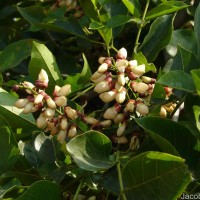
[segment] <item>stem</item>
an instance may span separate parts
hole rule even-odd
[[[73,200],[77,200],[78,198],[79,193],[83,185],[84,181],[84,179],[82,179],[78,187],[74,196]]]
[[[149,6],[150,0],[147,0],[147,1],[144,12],[143,13],[142,19],[140,24],[136,38],[134,49],[132,56],[133,58],[134,55],[135,50],[137,53],[137,47],[138,49],[140,35],[143,27],[144,27],[145,23],[145,19],[147,12]]]
[[[122,179],[121,164],[120,166],[119,156],[120,152],[118,150],[117,153],[117,157],[116,155],[117,165],[118,176],[120,188],[120,196],[121,196],[123,200],[127,200],[126,197],[126,195],[124,193],[124,189]]]
[[[96,85],[94,84],[93,84],[78,94],[73,98],[70,100],[72,101],[76,100],[78,98],[91,89]]]

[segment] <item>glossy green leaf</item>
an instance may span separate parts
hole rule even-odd
[[[51,200],[59,200],[61,199],[60,192],[58,185],[52,182],[44,180],[43,180],[36,182],[29,187],[20,197],[15,200],[28,200],[26,199],[33,200],[42,200],[46,199]]]
[[[80,84],[85,84],[89,82],[92,74],[87,60],[84,54],[82,54],[84,62],[84,65],[82,71],[78,80],[78,84],[82,83]]]
[[[71,90],[72,92],[68,95],[70,95],[75,92],[79,91],[82,87],[83,86],[79,84],[78,81],[80,77],[80,73],[75,73],[77,74],[74,74],[67,76],[65,80],[64,79],[64,84],[70,84],[71,86]]]
[[[15,100],[16,102],[18,98],[10,94],[4,90],[0,88],[0,113],[8,122],[10,126],[13,130],[15,132],[17,132],[17,129],[21,129],[22,131],[22,133],[18,135],[15,136],[19,138],[24,137],[30,135],[31,135],[33,130],[37,130],[37,128],[35,124],[35,120],[32,115],[33,114],[24,114],[22,113],[22,109],[19,109],[14,106]]]
[[[48,86],[49,91],[53,91],[55,85],[63,86],[63,80],[58,67],[55,59],[53,55],[49,50],[44,44],[36,43],[38,42],[33,42],[33,46],[31,56],[31,60],[29,64],[29,70],[30,76],[34,79],[32,80],[37,80],[38,76],[39,72],[40,74],[41,69],[43,69],[47,72],[49,79],[49,88]]]
[[[105,28],[101,30],[98,30],[106,45],[107,46],[109,46],[110,43],[112,38],[112,29],[110,28]]]
[[[124,191],[128,199],[135,200],[141,199],[140,200],[152,199],[153,200],[174,200],[178,198],[184,191],[191,180],[191,176],[189,171],[182,158],[174,156],[169,154],[159,152],[155,152],[146,152],[139,155],[131,159],[125,166],[122,172],[123,181],[124,185]]]
[[[25,40],[21,40],[14,43],[12,43],[6,47],[2,53],[0,55],[0,72],[4,72],[4,71],[14,67],[17,65],[29,56],[30,56],[32,47],[32,40],[30,39],[23,39]]]
[[[194,31],[196,36],[198,49],[198,57],[200,60],[200,3],[196,9],[194,20]]]
[[[138,1],[136,0],[122,0],[122,1],[129,11],[130,13],[136,17],[140,17],[140,5]]]
[[[179,45],[183,48],[189,51],[191,51],[195,54],[197,54],[197,44],[195,35],[194,31],[186,29],[177,29],[172,32],[172,36],[170,41],[166,48],[167,53],[171,56],[175,56],[177,52],[178,48],[178,44]],[[189,41],[191,42],[188,42]]]
[[[195,150],[195,148],[198,143],[197,139],[192,135],[188,129],[181,124],[170,120],[158,117],[145,117],[143,118],[138,118],[136,121],[138,124],[140,126],[148,132],[149,131],[159,135],[170,142],[174,147],[180,155],[182,157],[186,159],[186,162],[189,166],[189,168],[194,169],[196,165],[196,163],[199,159],[199,155],[198,151]]]
[[[166,16],[159,17],[153,22],[148,33],[144,39],[144,40],[139,48],[139,50],[143,52],[149,62],[150,62],[154,61],[159,52],[168,44],[171,38],[171,37],[173,26],[172,27],[174,16],[172,15],[164,15]]]
[[[112,28],[120,26],[125,24],[129,22],[131,21],[129,20],[133,19],[129,16],[123,15],[117,15],[111,18],[107,21],[106,25],[108,28]]]
[[[197,92],[200,97],[200,69],[196,69],[191,71],[192,76],[196,89]]]
[[[185,49],[179,45],[178,46],[178,51],[176,55],[174,56],[172,64],[170,67],[170,71],[177,70],[181,70],[188,73],[193,69],[199,68],[199,61],[197,59],[196,55],[192,52]],[[165,69],[164,72],[169,71],[169,69]]]
[[[17,145],[15,139],[11,130],[7,127],[0,127],[0,152],[1,150],[0,159],[0,175],[1,175],[7,171],[7,170],[11,170],[18,158],[19,152],[19,148],[18,150]]]
[[[109,159],[111,148],[112,145],[110,140],[105,135],[100,133],[101,132],[93,131],[89,131],[77,136],[67,143],[67,149],[74,160],[80,168],[91,171],[95,171],[104,170],[110,168],[113,164]]]
[[[186,4],[180,1],[167,1],[169,2],[165,2],[160,4],[154,8],[147,12],[147,14],[145,18],[146,20],[150,20],[154,18],[160,17],[161,16],[169,14],[173,12],[177,12],[177,11],[188,7],[189,5]]]
[[[194,92],[195,91],[195,87],[192,78],[193,77],[189,74],[179,70],[175,71],[171,71],[167,73],[160,77],[160,79],[156,82],[179,90],[190,92]]]
[[[200,131],[200,107],[198,106],[193,106],[194,113],[196,122],[196,125],[199,131]]]
[[[94,21],[95,22],[91,22],[89,26],[89,29],[94,30],[96,30],[104,28],[104,25],[101,23]]]

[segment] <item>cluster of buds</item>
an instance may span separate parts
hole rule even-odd
[[[165,104],[161,106],[160,110],[159,115],[164,118],[168,116],[167,115],[172,113],[177,105],[178,104],[174,103],[170,102],[170,103]]]

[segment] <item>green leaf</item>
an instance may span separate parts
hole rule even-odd
[[[143,52],[149,62],[150,62],[154,61],[160,51],[161,50],[168,44],[171,38],[172,31],[173,27],[173,22],[174,16],[172,15],[164,15],[166,16],[159,17],[152,23],[149,31],[144,40],[139,48],[139,50]]]
[[[191,72],[195,87],[196,87],[196,90],[199,96],[200,96],[200,83],[199,85],[200,81],[200,69],[194,69],[196,70],[192,70]]]
[[[112,28],[120,26],[125,24],[129,22],[131,21],[129,20],[133,19],[129,16],[123,15],[117,15],[111,18],[107,21],[106,25],[108,28]]]
[[[81,73],[77,83],[79,84],[82,83],[80,84],[85,84],[89,82],[92,74],[87,60],[84,54],[82,54],[84,62],[84,65]]]
[[[170,120],[169,119],[165,119],[158,117],[145,117],[136,119],[137,124],[140,126],[148,132],[152,132],[156,134],[157,134],[170,142],[174,147],[180,155],[182,157],[186,159],[186,163],[188,164],[190,169],[194,169],[197,161],[199,160],[199,155],[198,151],[195,150],[196,144],[197,146],[198,142],[194,135],[192,135],[190,131],[185,127],[181,124]]]
[[[7,46],[4,50],[0,55],[0,73],[5,71],[16,66],[17,65],[29,56],[30,56],[32,47],[32,40],[30,39],[24,39],[11,44]]]
[[[184,191],[191,180],[191,176],[189,171],[182,158],[174,156],[169,154],[157,152],[146,152],[139,155],[130,160],[125,166],[122,172],[122,174],[125,192],[127,199],[136,200],[140,199],[141,200],[151,199],[154,200],[174,200],[179,198]]]
[[[31,60],[29,64],[29,70],[30,76],[34,79],[32,80],[37,80],[39,74],[41,70],[42,69],[43,69],[47,72],[49,79],[49,85],[48,90],[53,92],[55,85],[63,86],[63,80],[58,67],[56,61],[54,57],[47,47],[43,44],[37,43],[38,42],[33,42],[33,46],[31,56]]]
[[[200,120],[199,122],[200,118],[200,107],[198,106],[193,106],[194,116],[195,114],[196,125],[199,131],[200,131]]]
[[[71,75],[67,76],[65,80],[64,79],[64,84],[69,84],[71,85],[71,89],[72,93],[76,92],[80,90],[81,89],[83,85],[80,85],[78,82],[78,81],[80,77],[80,73],[78,73]],[[70,96],[71,94],[71,93],[69,94]]]
[[[98,30],[106,45],[107,46],[109,46],[110,43],[112,38],[112,29],[108,28],[105,28],[101,30]]]
[[[101,132],[93,131],[89,131],[77,136],[67,143],[67,149],[79,167],[83,169],[91,171],[95,171],[104,170],[109,168],[112,167],[113,163],[109,160],[109,157],[112,145],[110,140],[105,135],[100,133]]]
[[[191,75],[182,71],[176,70],[178,71],[171,71],[167,73],[160,77],[160,79],[156,82],[179,90],[190,92],[194,92],[195,91],[195,87],[193,82],[192,77]]]
[[[200,61],[200,3],[197,8],[196,8],[194,20],[194,31],[196,36],[198,49],[198,57]]]
[[[155,73],[156,72],[156,68],[154,64],[152,63],[148,63],[147,59],[146,58],[141,51],[137,53],[135,51],[134,54],[134,60],[135,58],[138,62],[138,64],[145,64],[145,72],[147,72],[151,71]]]
[[[151,20],[151,19],[159,17],[165,15],[169,14],[188,7],[189,5],[186,4],[180,1],[167,1],[169,2],[165,2],[160,4],[154,8],[147,12],[147,14],[145,18],[147,20]]]
[[[30,135],[31,135],[33,130],[37,130],[37,128],[35,124],[35,120],[30,112],[30,114],[24,114],[22,113],[22,109],[19,109],[14,106],[15,100],[16,102],[18,98],[10,94],[4,90],[0,88],[0,112],[3,117],[8,121],[10,126],[13,130],[13,131],[17,133],[17,129],[22,129],[22,133],[15,136],[18,138],[24,137]]]
[[[60,192],[58,185],[52,182],[44,180],[42,180],[37,182],[36,182],[33,184],[18,198],[15,200],[28,200],[26,199],[33,200],[42,200],[46,199],[51,200],[59,200],[61,199]]]
[[[170,66],[170,70],[170,71],[177,70],[181,70],[185,72],[190,73],[191,70],[197,68],[199,68],[199,62],[196,57],[194,53],[185,49],[179,45],[178,46],[178,51],[176,55],[173,59],[172,65]],[[166,69],[164,70],[166,73]],[[169,70],[169,69],[167,69],[168,72]]]
[[[0,176],[4,173],[9,170],[11,170],[18,158],[19,153],[19,149],[18,148],[14,137],[11,130],[7,127],[0,127],[0,152],[1,150],[0,159]]]
[[[91,22],[89,26],[89,29],[94,30],[98,30],[106,27],[101,23],[94,21],[95,22]]]
[[[136,0],[122,0],[122,1],[129,11],[130,13],[136,17],[140,17],[140,5],[138,1]]]

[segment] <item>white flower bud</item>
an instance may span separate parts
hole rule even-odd
[[[117,57],[124,59],[126,59],[127,55],[127,51],[124,47],[120,49],[117,54]]]
[[[126,111],[129,112],[133,112],[135,107],[135,101],[133,100],[129,100],[126,105]]]
[[[126,82],[124,73],[120,73],[118,76],[117,81],[119,84],[120,85],[124,86]]]
[[[24,108],[22,112],[25,114],[26,114],[30,113],[33,107],[34,107],[34,103],[33,102],[29,102]]]
[[[68,137],[72,138],[76,136],[77,134],[77,130],[76,126],[74,126],[72,125],[68,131]]]
[[[36,95],[34,99],[34,104],[38,104],[42,102],[44,97],[43,95],[39,93],[39,94]]]
[[[57,94],[59,96],[67,96],[71,91],[71,85],[70,84],[66,84],[68,85],[63,85],[65,86],[61,87]]]
[[[103,64],[105,59],[107,58],[104,57],[100,57],[98,60],[99,64]]]
[[[124,87],[117,82],[116,82],[115,86],[115,90],[118,92],[122,91]]]
[[[92,81],[96,84],[97,84],[103,81],[105,81],[106,77],[107,77],[106,74],[102,74],[100,77]]]
[[[123,135],[125,131],[126,127],[126,123],[122,123],[122,125],[121,123],[117,130],[117,136],[119,137]]]
[[[60,123],[60,127],[62,130],[66,130],[68,127],[68,122],[67,118],[63,117],[65,118],[62,118]]]
[[[96,71],[91,77],[92,82],[93,81],[97,79],[103,75],[103,74]]]
[[[50,134],[53,136],[57,134],[60,130],[59,128],[54,126],[51,130],[50,128]]]
[[[25,81],[24,81],[22,85],[31,89],[35,88],[35,87],[31,82]],[[32,94],[32,92],[28,89],[24,90],[29,94]]]
[[[67,135],[66,134],[66,130],[60,130],[58,134],[57,139],[60,143],[63,143],[65,140]]]
[[[43,82],[48,83],[49,81],[48,76],[45,70],[43,69],[42,68],[38,76],[38,80],[42,81]]]
[[[149,87],[146,83],[140,82],[139,83],[135,82],[134,83],[132,86],[134,90],[135,91],[141,94],[145,93],[149,88]]]
[[[75,110],[70,107],[65,107],[65,112],[67,116],[68,117],[73,120],[75,120],[78,116],[76,110]]]
[[[142,65],[134,66],[131,67],[131,71],[135,74],[139,76],[142,76],[145,72],[145,66],[143,63]]]
[[[163,105],[163,106],[167,112],[172,113],[174,109],[174,107],[172,106],[167,106]]]
[[[120,92],[116,94],[116,99],[117,103],[121,104],[122,103],[125,101],[126,97],[126,90],[124,90],[120,91]]]
[[[46,102],[49,108],[54,109],[56,109],[56,104],[55,103],[49,95],[47,98],[46,96]]]
[[[94,125],[98,123],[99,121],[98,120],[94,118],[89,116],[85,116],[84,119],[84,121],[88,124]]]
[[[36,123],[37,127],[41,129],[44,129],[47,125],[47,119],[43,114],[43,113],[37,118]]]
[[[110,126],[112,122],[111,120],[105,120],[100,122],[100,126],[104,127],[105,128],[110,127]]]
[[[119,71],[119,68],[123,66],[124,68],[125,69],[128,65],[129,64],[128,61],[123,59],[124,60],[120,60],[116,62],[116,66]]]
[[[113,101],[115,99],[116,95],[116,91],[114,90],[109,90],[111,91],[101,93],[99,96],[102,101],[106,103],[109,102]]]
[[[122,113],[121,113],[117,114],[117,115],[114,119],[114,123],[118,123],[122,122],[124,118],[124,114]]]
[[[130,60],[129,63],[130,68],[135,67],[139,64],[138,63],[137,60]]]
[[[124,136],[119,136],[121,137],[116,137],[112,138],[115,140],[113,141],[119,144],[127,144],[128,143],[128,139]]]
[[[50,108],[46,108],[46,110],[44,112],[45,117],[51,118],[54,117],[55,113],[55,110]]]
[[[56,85],[55,84],[54,92],[52,92],[56,95],[54,96],[57,96],[57,94],[61,88],[60,86]]]
[[[137,136],[133,136],[131,139],[130,145],[130,149],[133,150],[137,150],[139,147],[139,140]]]
[[[108,64],[106,63],[104,63],[100,65],[97,71],[100,73],[103,73],[107,71],[108,69]]]
[[[167,112],[165,108],[162,106],[161,106],[160,110],[159,115],[164,118],[167,116]]]
[[[67,102],[67,98],[64,96],[58,96],[60,97],[55,97],[55,101],[56,105],[60,107],[64,107],[65,106]]]
[[[144,83],[151,83],[152,79],[152,78],[146,76],[142,76],[141,79]]]
[[[99,83],[95,86],[94,91],[98,93],[100,93],[105,92],[111,89],[110,83],[107,81],[103,81]]]
[[[24,99],[18,99],[14,104],[14,106],[20,109],[24,108],[29,102],[30,101],[26,98],[22,98]]]
[[[108,108],[105,112],[103,116],[105,119],[114,119],[117,115],[118,113],[115,107],[115,106]]]
[[[149,110],[148,106],[142,103],[138,103],[136,107],[136,111],[143,116],[145,116],[149,114]]]

